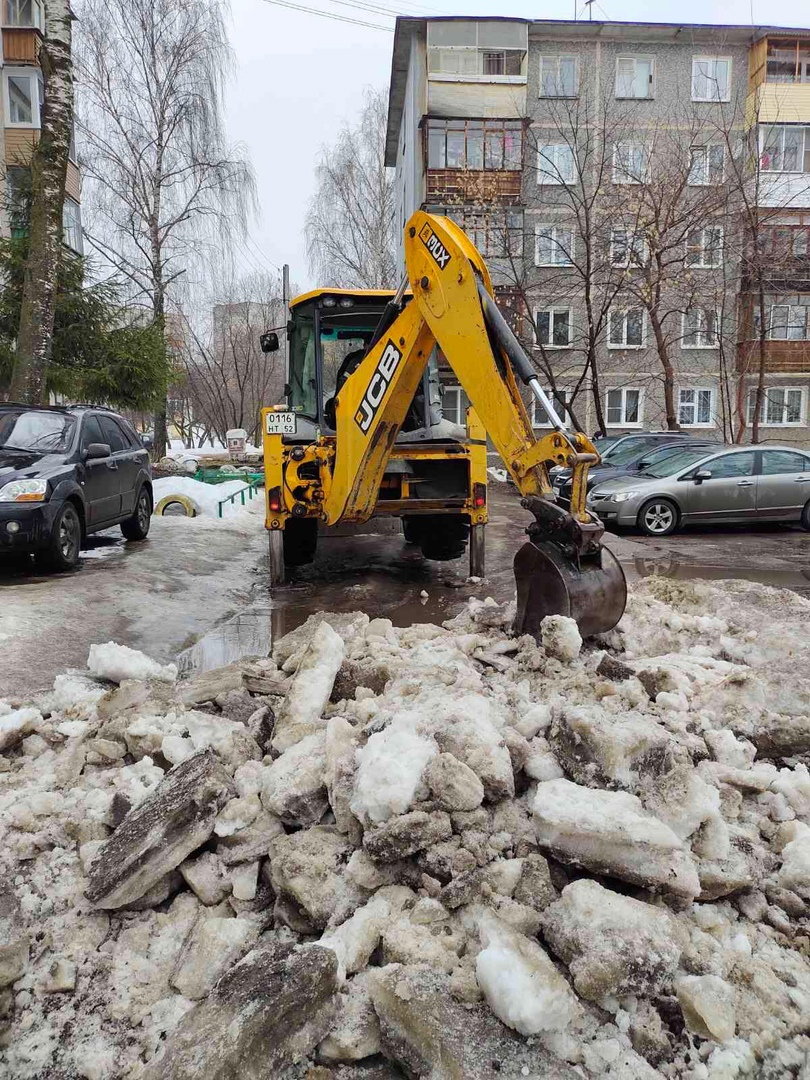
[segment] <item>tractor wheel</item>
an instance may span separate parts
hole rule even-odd
[[[467,517],[460,515],[426,515],[420,519],[420,533],[419,542],[424,558],[433,561],[450,561],[461,557],[465,552],[469,535],[470,527]]]
[[[317,520],[310,518],[289,518],[285,525],[283,535],[283,550],[285,567],[296,567],[313,563],[317,546],[318,529]]]

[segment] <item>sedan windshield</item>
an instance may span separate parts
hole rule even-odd
[[[4,449],[48,453],[58,453],[66,451],[70,447],[76,419],[63,413],[40,410],[12,410],[0,410],[0,448]]]
[[[685,449],[678,453],[672,455],[644,470],[643,478],[662,478],[670,476],[698,461],[708,456],[710,452],[705,448]]]
[[[682,454],[684,451],[692,449],[703,449],[707,454],[713,448],[711,444],[696,444],[687,446],[669,445],[649,452],[638,462],[639,468],[646,472],[652,466],[661,463],[676,454]]]
[[[636,439],[631,439],[603,455],[605,463],[616,466],[629,464],[641,459],[648,453],[654,444],[652,440]]]

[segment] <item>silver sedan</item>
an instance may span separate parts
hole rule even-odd
[[[722,447],[708,454],[705,448],[691,448],[653,465],[641,475],[619,477],[599,485],[588,495],[588,505],[607,525],[636,526],[649,536],[666,536],[686,524],[756,521],[798,522],[810,532],[810,452],[782,446],[761,445],[757,447]]]

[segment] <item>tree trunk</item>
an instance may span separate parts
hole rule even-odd
[[[29,228],[29,249],[24,281],[20,319],[10,390],[10,399],[33,404],[45,403],[47,396],[47,376],[51,354],[54,323],[57,275],[62,254],[62,224],[65,184],[73,121],[73,81],[71,51],[72,19],[68,0],[47,0],[45,7],[45,35],[41,51],[44,92],[40,137],[31,160],[31,214]]]
[[[767,337],[769,328],[766,322],[765,299],[765,293],[763,276],[761,271],[758,275],[758,300],[760,308],[758,348],[759,353],[758,374],[754,413],[751,428],[751,440],[753,444],[758,444],[760,437],[760,421],[765,393],[765,382],[767,351]]]
[[[655,339],[657,351],[663,372],[664,380],[664,394],[667,429],[673,431],[680,431],[680,425],[675,404],[674,385],[674,369],[670,359],[666,340],[656,308],[654,308],[649,310],[650,321]]]
[[[589,346],[588,366],[591,372],[592,390],[597,422],[597,434],[605,436],[608,432],[603,409],[599,376],[596,354],[595,344],[590,341]]]
[[[161,206],[160,173],[153,185],[153,205],[154,215],[150,223],[152,295],[153,316],[156,323],[160,325],[165,347],[167,349],[165,318],[165,288],[163,274],[163,254],[159,228],[159,223]],[[152,457],[153,461],[158,461],[166,455],[168,448],[167,396],[168,387],[164,386],[160,388],[160,398],[153,417],[154,434],[153,438]]]

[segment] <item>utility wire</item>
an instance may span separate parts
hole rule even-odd
[[[317,15],[326,18],[342,22],[379,30],[389,33],[393,33],[393,27],[387,27],[382,25],[323,11],[313,8],[289,2],[289,0],[262,0],[264,2],[290,9]]]

